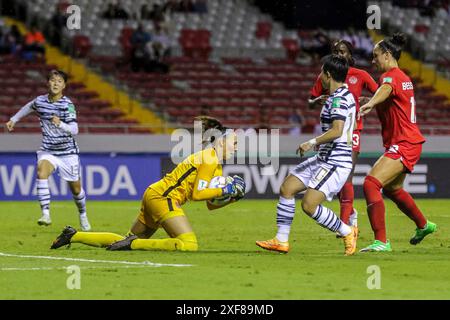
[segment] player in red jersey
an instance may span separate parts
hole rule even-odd
[[[333,53],[344,57],[348,62],[350,66],[348,72],[345,82],[348,86],[349,91],[353,94],[356,104],[356,112],[359,113],[360,104],[359,99],[364,88],[368,89],[371,93],[375,93],[378,87],[377,83],[374,80],[366,71],[353,67],[355,63],[353,57],[353,47],[351,43],[345,40],[339,40],[333,44],[332,49]],[[354,170],[360,151],[360,142],[361,132],[363,128],[363,124],[362,119],[358,119],[353,132],[353,143],[352,154],[353,168],[346,182],[338,195],[340,203],[340,218],[345,223],[353,226],[357,226],[357,211],[353,208],[354,194],[354,190],[352,182]],[[323,88],[319,77],[311,91],[311,97],[309,101],[310,107],[320,104],[324,104],[329,94]]]
[[[373,62],[380,71],[384,72],[381,76],[379,82],[380,86],[376,93],[369,102],[361,107],[359,116],[363,116],[369,112],[375,107],[382,126],[382,136],[385,152],[377,161],[365,179],[363,187],[368,208],[368,214],[375,237],[375,242],[360,251],[362,252],[383,251],[392,251],[390,243],[386,238],[385,215],[385,209],[381,191],[396,204],[399,209],[415,222],[417,228],[415,234],[409,242],[414,245],[422,241],[424,237],[436,230],[436,225],[425,218],[415,203],[410,194],[403,189],[403,183],[407,173],[412,172],[414,166],[419,160],[422,149],[422,145],[425,141],[416,122],[416,115],[413,84],[411,80],[398,66],[398,61],[403,47],[406,42],[406,37],[402,34],[395,34],[377,43],[373,51]]]

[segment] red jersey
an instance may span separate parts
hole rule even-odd
[[[348,72],[345,82],[348,86],[349,91],[353,94],[356,104],[356,113],[358,113],[360,108],[359,99],[364,88],[367,88],[371,93],[375,93],[378,88],[378,86],[374,79],[365,71],[354,67],[349,67]],[[320,96],[323,94],[328,94],[327,90],[323,89],[320,77],[318,77],[311,91],[311,97],[315,98]],[[363,130],[362,116],[357,122],[355,130]]]
[[[386,84],[392,87],[392,92],[389,98],[382,103],[376,106],[377,113],[382,126],[382,135],[384,147],[389,148],[392,146],[404,141],[414,144],[420,144],[425,142],[425,138],[422,135],[416,121],[416,110],[413,85],[411,80],[403,71],[396,67],[382,74],[379,82],[380,86]]]

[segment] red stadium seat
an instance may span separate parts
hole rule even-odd
[[[270,38],[272,30],[272,26],[271,22],[261,21],[257,23],[257,25],[255,33],[256,38],[268,40]]]
[[[89,37],[82,35],[75,35],[73,39],[73,48],[75,57],[83,58],[87,57],[90,52],[92,48],[92,45],[90,41]]]

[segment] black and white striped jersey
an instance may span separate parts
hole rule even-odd
[[[62,122],[69,125],[77,122],[75,107],[71,100],[65,96],[53,103],[49,101],[48,95],[41,95],[31,102],[31,109],[35,111],[39,117],[43,137],[41,149],[55,155],[59,156],[79,153],[79,148],[74,138],[71,133],[55,126],[51,121],[53,116],[59,117]]]
[[[327,132],[332,126],[332,121],[339,120],[345,121],[343,133],[340,137],[331,142],[319,146],[319,151],[318,155],[319,159],[332,165],[352,169],[352,137],[355,123],[356,111],[356,106],[354,98],[348,89],[347,85],[344,85],[336,90],[332,95],[330,95],[323,107],[321,113],[321,122],[322,132]]]

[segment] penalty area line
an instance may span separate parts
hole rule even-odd
[[[112,264],[133,265],[137,266],[138,265],[150,267],[190,267],[195,266],[190,264],[169,264],[155,263],[148,261],[137,262],[131,261],[109,260],[101,260],[78,258],[57,257],[49,256],[43,256],[25,255],[4,253],[0,252],[0,257],[11,257],[29,259],[39,259],[54,260],[58,260],[76,262],[99,263]]]

